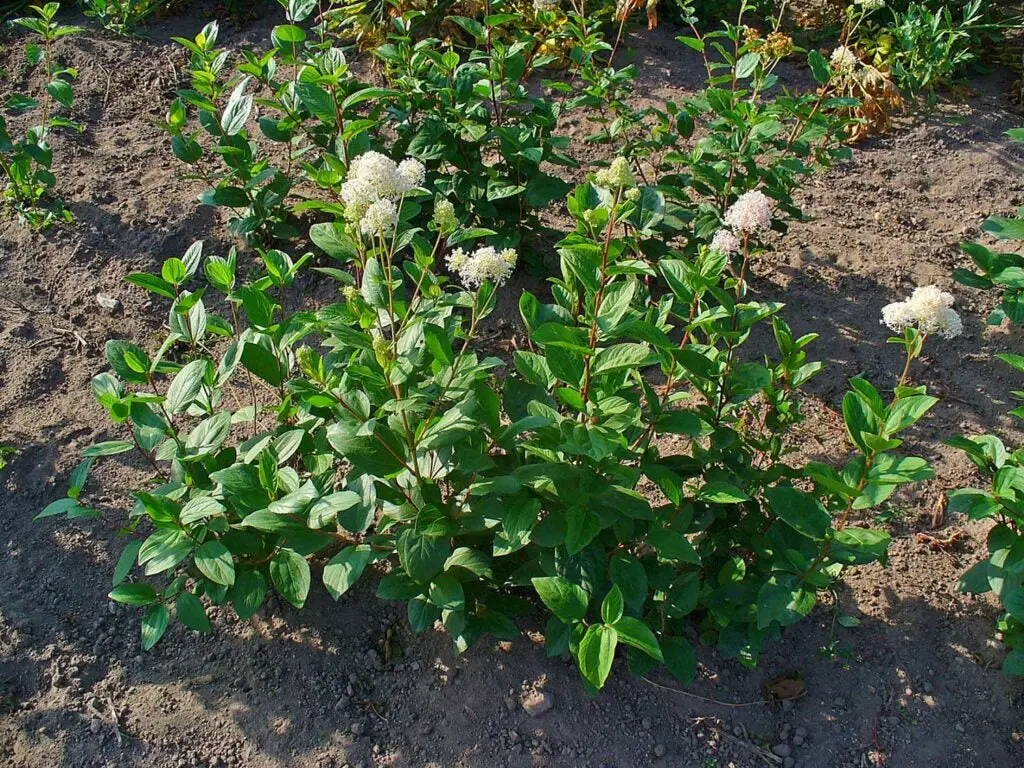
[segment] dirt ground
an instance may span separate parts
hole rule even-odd
[[[1009,429],[1010,389],[1022,386],[992,354],[1024,347],[1022,333],[985,329],[986,298],[955,286],[966,329],[962,338],[932,346],[916,373],[943,401],[912,436],[909,447],[935,462],[938,478],[890,509],[894,543],[888,568],[865,567],[852,574],[831,602],[861,625],[843,628],[829,600],[766,651],[753,673],[702,649],[698,681],[681,691],[665,675],[635,681],[621,668],[599,698],[587,697],[570,663],[548,659],[535,641],[479,646],[457,659],[445,636],[410,634],[401,605],[377,602],[371,578],[337,604],[316,588],[302,613],[273,600],[247,625],[214,608],[214,636],[194,636],[175,626],[156,650],[141,653],[136,613],[107,603],[112,564],[120,548],[117,517],[79,522],[32,521],[33,514],[63,493],[81,448],[105,436],[106,421],[87,388],[90,377],[104,369],[103,344],[112,337],[152,346],[165,312],[122,278],[206,238],[213,253],[226,250],[219,220],[196,202],[197,184],[176,179],[177,166],[156,124],[182,80],[182,55],[168,37],[196,32],[202,20],[184,15],[151,30],[155,42],[122,40],[94,31],[61,44],[61,55],[81,69],[75,113],[90,126],[84,135],[57,141],[59,192],[75,213],[76,223],[34,236],[5,216],[0,222],[0,441],[18,447],[0,483],[0,765],[48,768],[55,766],[253,766],[492,768],[503,766],[745,768],[759,766],[935,768],[1006,767],[1024,765],[1024,682],[1007,678],[996,668],[1004,650],[994,637],[995,604],[956,593],[955,579],[982,554],[985,529],[954,518],[936,536],[963,529],[968,536],[948,551],[934,551],[918,539],[942,490],[972,482],[969,464],[940,442],[954,433]],[[952,267],[965,264],[956,243],[978,237],[983,217],[1024,204],[1024,153],[1002,134],[1024,123],[1006,99],[1012,76],[1000,71],[975,81],[966,104],[904,119],[891,133],[858,146],[853,161],[811,182],[801,200],[812,220],[797,224],[758,268],[753,290],[782,302],[795,331],[823,334],[812,350],[829,366],[811,389],[813,417],[804,428],[805,453],[835,461],[845,450],[836,408],[847,378],[858,373],[892,387],[899,363],[878,320],[882,306],[929,282],[950,288]],[[667,29],[631,38],[642,73],[638,98],[670,99],[695,86],[693,63]],[[100,503],[115,509],[145,472],[135,464],[113,460],[99,471]],[[807,694],[785,706],[765,705],[765,683],[779,675],[800,675]],[[222,42],[234,48],[266,42],[273,18],[240,29],[226,25]],[[548,692],[551,710],[532,718],[520,704],[524,692]],[[515,332],[514,297],[533,278],[521,277],[506,290],[506,332]],[[399,660],[384,664],[381,645],[391,629],[403,649]],[[0,56],[18,84],[17,45]],[[96,303],[98,292],[119,300],[113,314]]]

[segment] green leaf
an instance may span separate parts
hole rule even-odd
[[[369,258],[365,266],[360,291],[362,296],[370,307],[380,310],[388,308],[388,299],[387,278],[379,261],[375,258]]]
[[[425,323],[422,327],[425,341],[428,349],[436,360],[443,365],[449,366],[455,361],[455,356],[448,333],[440,326],[429,323]]]
[[[702,501],[719,504],[736,504],[748,501],[750,497],[743,491],[739,488],[731,484],[724,482],[709,482],[700,491],[699,497]]]
[[[143,650],[148,651],[162,638],[170,622],[170,612],[167,606],[163,604],[157,604],[149,606],[142,619],[141,632]]]
[[[142,541],[138,540],[130,540],[122,550],[116,564],[112,578],[112,586],[116,587],[123,582],[134,566],[140,549],[142,545]]]
[[[611,625],[614,624],[622,618],[624,609],[624,598],[621,590],[617,585],[613,585],[612,589],[607,594],[602,604],[601,611],[603,623]]]
[[[650,353],[650,349],[646,344],[630,343],[625,343],[599,350],[595,356],[591,366],[592,375],[606,374],[623,370],[630,370],[641,366],[647,359]]]
[[[569,623],[582,620],[586,616],[589,599],[588,595],[580,586],[573,584],[562,577],[536,577],[532,579],[532,584],[543,602],[555,615],[564,622]]]
[[[612,624],[618,635],[618,640],[641,651],[660,662],[664,661],[662,651],[652,630],[643,622],[633,617],[623,616]]]
[[[814,497],[789,486],[776,486],[766,492],[772,512],[796,531],[815,540],[823,540],[831,527],[831,518]]]
[[[475,576],[481,579],[490,579],[494,576],[491,566],[491,558],[483,553],[467,547],[458,547],[445,562],[443,568],[445,572],[457,569]]]
[[[261,345],[249,342],[245,342],[242,349],[241,362],[246,369],[273,386],[279,386],[284,379],[281,362],[272,352]]]
[[[409,576],[418,582],[425,584],[430,583],[443,567],[445,562],[452,552],[449,542],[446,538],[421,535],[410,529],[405,532],[399,541],[398,551],[401,562]]]
[[[1013,649],[1007,655],[1003,663],[1002,671],[1006,674],[1017,676],[1024,676],[1024,649]]]
[[[386,575],[379,581],[376,597],[383,600],[407,600],[423,593],[423,588],[404,573],[396,571]]]
[[[176,528],[157,530],[144,541],[138,555],[139,566],[145,566],[144,571],[148,577],[174,568],[192,553],[195,546],[194,542],[181,530]]]
[[[292,549],[282,548],[270,562],[270,573],[273,584],[279,593],[289,602],[297,608],[301,608],[305,603],[310,587],[310,569],[307,560]]]
[[[135,449],[134,443],[126,441],[107,441],[94,444],[85,449],[82,454],[83,458],[91,458],[116,455],[125,453]]]
[[[891,538],[887,532],[870,529],[848,527],[836,533],[832,555],[837,561],[849,564],[863,564],[877,561],[885,565],[887,558],[888,548]]]
[[[700,565],[700,559],[693,546],[683,533],[668,529],[658,529],[651,532],[648,537],[649,544],[656,549],[660,560],[674,561],[696,565]]]
[[[588,509],[575,505],[566,510],[565,516],[567,525],[565,541],[565,546],[568,554],[575,555],[588,545],[601,531],[601,521],[599,516]]]
[[[409,623],[414,632],[419,633],[429,629],[441,616],[441,609],[432,603],[425,597],[421,595],[417,595],[409,599],[407,606],[407,612]]]
[[[1001,217],[991,217],[982,224],[982,230],[990,234],[997,239],[1001,239],[1024,240],[1024,219],[1013,219]]]
[[[1024,588],[1018,588],[1004,594],[1003,600],[1005,610],[1016,620],[1024,625]]]
[[[337,600],[358,581],[370,560],[371,552],[370,548],[366,546],[350,546],[345,548],[331,559],[324,568],[323,575],[323,583],[332,597]]]
[[[831,74],[828,63],[822,54],[815,49],[811,49],[808,54],[808,64],[812,72],[813,77],[819,85],[823,85],[830,80]]]
[[[959,591],[971,594],[984,594],[991,591],[991,586],[988,579],[988,560],[982,560],[974,565],[959,578],[957,585]]]
[[[709,424],[703,420],[697,412],[692,410],[673,410],[665,413],[656,421],[656,428],[659,433],[679,434],[697,437],[707,435],[712,431]]]
[[[695,650],[690,642],[682,636],[664,637],[661,644],[664,654],[666,666],[671,674],[681,683],[688,684],[696,678],[696,667],[697,663]]]
[[[464,611],[466,607],[465,595],[461,583],[451,575],[443,574],[432,582],[429,589],[429,596],[432,603],[444,611]]]
[[[760,62],[760,55],[755,52],[748,52],[741,57],[736,63],[735,70],[736,79],[746,79],[752,75]]]
[[[759,590],[757,602],[757,629],[765,629],[775,622],[783,626],[793,624],[809,614],[815,603],[815,592],[801,588],[799,577],[789,574],[779,574],[768,579]]]
[[[291,24],[275,26],[272,30],[271,37],[276,47],[284,49],[290,48],[304,42],[307,38],[306,32],[301,27]]]
[[[216,540],[209,540],[197,548],[194,557],[195,563],[200,572],[215,583],[227,586],[233,586],[235,578],[235,569],[232,555],[225,545]]]
[[[246,77],[236,86],[221,117],[220,125],[225,134],[229,136],[234,136],[243,130],[251,114],[253,103],[253,96],[245,93],[250,78]]]
[[[83,506],[75,499],[68,497],[64,497],[54,501],[49,504],[32,519],[36,520],[57,515],[66,514],[69,518],[82,517],[86,517],[89,510]]]
[[[580,671],[585,679],[597,689],[602,689],[610,673],[618,640],[618,633],[614,628],[602,625],[591,625],[580,643],[578,654],[578,663]]]
[[[389,97],[399,95],[400,92],[396,90],[376,87],[370,87],[355,92],[348,95],[341,104],[342,110],[347,110],[361,103],[371,100],[378,100]]]
[[[113,589],[108,595],[111,600],[127,605],[140,606],[149,605],[157,601],[157,595],[153,587],[147,583],[130,583],[128,584],[120,584]]]
[[[209,633],[212,629],[211,624],[201,600],[190,592],[184,591],[178,595],[175,603],[178,619],[188,628],[199,633]]]
[[[331,257],[345,263],[357,257],[358,253],[357,246],[354,240],[348,235],[344,224],[340,222],[327,222],[312,225],[309,232],[311,241]]]
[[[925,395],[914,395],[900,398],[891,405],[887,414],[883,428],[886,435],[892,435],[914,424],[938,402],[937,398]]]
[[[640,561],[633,555],[623,552],[617,552],[611,559],[609,566],[609,575],[613,583],[621,589],[626,608],[634,612],[638,612],[646,602],[648,587],[648,580],[646,571]]]
[[[173,414],[180,413],[186,410],[194,401],[201,391],[203,381],[209,366],[209,362],[203,358],[191,362],[184,366],[176,375],[167,391],[165,404],[168,411]]]
[[[232,603],[240,620],[245,621],[251,618],[260,608],[265,598],[268,588],[266,579],[262,572],[258,570],[244,569],[236,573],[235,582],[232,592]]]
[[[173,285],[158,277],[147,273],[134,273],[128,275],[125,279],[129,282],[144,288],[151,292],[172,300],[176,298],[176,294]]]
[[[109,340],[106,345],[106,355],[114,371],[122,380],[138,384],[148,384],[148,374],[151,364],[149,357],[140,347],[124,341],[116,340]]]
[[[313,83],[300,83],[295,87],[303,106],[307,109],[322,123],[327,126],[335,126],[337,122],[337,117],[334,100],[330,93]]]

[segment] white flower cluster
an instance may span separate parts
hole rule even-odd
[[[752,190],[741,195],[726,212],[724,218],[725,223],[734,233],[751,235],[766,231],[771,228],[772,212],[772,202],[768,197],[758,190]]]
[[[408,157],[399,164],[379,152],[369,151],[354,158],[350,165],[347,180],[342,184],[341,195],[346,207],[345,218],[357,226],[362,235],[371,236],[392,232],[398,221],[398,206],[395,201],[410,191],[422,185],[425,180],[425,167],[417,160]]]
[[[734,233],[728,229],[720,229],[713,238],[709,246],[712,251],[716,251],[726,255],[732,255],[737,253],[741,250],[741,245],[740,241]]]
[[[937,334],[949,340],[962,334],[963,326],[960,317],[952,308],[954,301],[952,294],[942,291],[935,284],[916,288],[910,297],[902,301],[886,305],[882,311],[882,323],[895,332],[901,333],[908,327],[916,326],[922,334]]]
[[[635,186],[635,179],[630,168],[629,161],[623,157],[616,157],[607,168],[602,169],[595,174],[595,182],[600,186],[611,189],[629,188]]]
[[[398,209],[395,202],[388,198],[381,198],[372,203],[363,214],[359,222],[359,227],[362,234],[368,237],[389,234],[393,232],[398,222]]]
[[[834,72],[847,74],[852,73],[856,68],[860,62],[859,58],[851,49],[846,46],[840,45],[833,50],[830,57],[830,62]]]
[[[559,5],[559,0],[533,0],[533,7],[536,12],[551,11],[556,10]]]
[[[471,255],[460,247],[447,254],[446,261],[450,271],[457,274],[467,287],[475,288],[489,281],[498,286],[503,285],[512,273],[517,262],[517,255],[514,249],[504,249],[500,251],[490,245],[476,249]]]
[[[865,10],[869,12],[883,8],[886,4],[886,0],[855,0],[855,4],[860,6]]]

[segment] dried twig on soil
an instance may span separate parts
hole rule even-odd
[[[74,337],[83,350],[87,350],[89,346],[88,342],[76,331],[72,329],[67,329],[55,325],[51,328],[57,332],[74,336]]]
[[[733,708],[740,708],[753,706],[766,705],[774,703],[773,701],[767,699],[755,701],[735,703],[721,701],[711,698],[705,697],[655,682],[644,676],[642,679],[657,688],[685,696],[708,703],[724,707]]]
[[[101,110],[106,111],[110,93],[112,76],[112,72],[100,65],[100,69],[104,71],[106,75],[106,83],[104,96],[103,98]]]
[[[10,306],[5,306],[3,309],[8,311],[13,310],[19,310],[28,314],[42,314],[49,310],[45,308],[34,308],[28,306],[19,300],[11,297],[4,297],[3,301],[10,302]]]

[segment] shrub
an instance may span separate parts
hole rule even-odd
[[[84,127],[60,113],[73,107],[72,81],[77,77],[77,70],[62,65],[55,60],[53,44],[56,40],[80,32],[80,27],[59,24],[55,19],[60,7],[59,3],[53,2],[40,6],[32,6],[37,16],[13,19],[13,23],[29,30],[34,36],[26,46],[26,60],[31,70],[40,67],[47,82],[38,98],[28,94],[10,93],[3,105],[9,115],[33,114],[38,121],[26,130],[20,140],[11,136],[5,116],[0,115],[0,171],[4,185],[2,199],[17,213],[19,220],[35,229],[46,229],[58,220],[71,221],[73,215],[49,194],[57,179],[52,171],[53,151],[48,139],[54,129],[61,128],[82,132]]]
[[[349,269],[322,269],[341,284],[343,300],[314,312],[283,313],[284,295],[302,265],[276,250],[261,253],[265,273],[243,285],[234,258],[205,257],[200,243],[164,264],[161,275],[131,277],[171,301],[170,336],[154,356],[127,342],[108,343],[109,372],[96,376],[92,390],[125,437],[93,445],[72,477],[70,494],[40,514],[95,515],[81,496],[94,458],[137,450],[154,469],[153,483],[137,491],[110,598],[143,608],[143,646],[157,643],[174,615],[191,630],[210,631],[205,604],[230,604],[243,620],[260,608],[270,587],[299,608],[311,589],[310,559],[323,564],[322,581],[337,599],[375,562],[385,571],[376,594],[407,603],[410,624],[419,632],[440,622],[461,651],[483,634],[510,639],[534,592],[551,613],[545,633],[550,654],[572,653],[588,685],[601,688],[620,644],[636,673],[662,662],[681,680],[694,675],[694,652],[683,628],[692,621],[704,642],[753,665],[764,643],[804,616],[848,565],[885,560],[888,534],[851,524],[856,514],[884,502],[900,485],[932,477],[924,459],[898,456],[899,433],[913,425],[936,401],[906,381],[911,362],[920,354],[930,315],[888,311],[907,353],[907,370],[889,402],[865,379],[853,379],[842,408],[855,454],[841,466],[792,463],[791,429],[801,421],[799,388],[821,368],[806,359],[814,334],[794,339],[776,304],[751,299],[746,281],[770,218],[768,198],[753,192],[726,212],[732,233],[690,257],[671,249],[655,264],[639,248],[664,217],[657,190],[636,185],[624,159],[577,188],[567,201],[576,226],[557,246],[562,273],[552,280],[552,304],[524,293],[519,304],[531,343],[511,363],[481,354],[477,336],[517,255],[488,246],[462,250],[477,234],[459,227],[450,206],[438,201],[428,230],[412,225],[425,191],[409,188],[419,169],[375,155],[357,163],[359,179],[370,166],[382,183],[376,200],[328,229],[344,242]],[[746,360],[742,348],[759,324],[770,321],[779,351],[775,362]],[[225,295],[232,317],[219,318],[206,307],[214,291]],[[665,450],[665,436],[675,436],[682,448]],[[663,279],[667,292],[649,290],[653,278]]]

